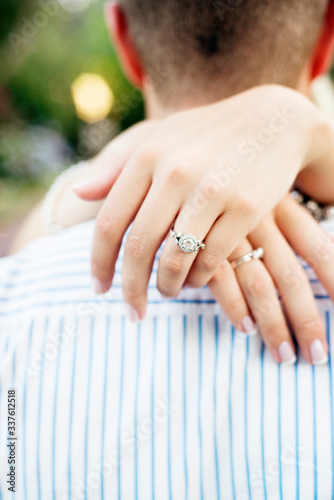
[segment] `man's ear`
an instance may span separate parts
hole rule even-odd
[[[325,17],[323,27],[317,44],[313,56],[312,71],[311,75],[312,79],[313,79],[326,73],[330,70],[333,62],[334,48],[334,0],[330,0]]]
[[[144,72],[140,60],[130,36],[126,16],[122,8],[118,3],[108,2],[105,7],[105,15],[108,28],[120,61],[125,74],[131,83],[136,86],[142,88],[144,79]]]

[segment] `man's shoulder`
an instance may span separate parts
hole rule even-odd
[[[72,227],[38,239],[24,247],[18,254],[0,260],[0,317],[22,314],[32,314],[42,308],[45,314],[51,311],[56,315],[68,310],[82,313],[86,310],[107,311],[116,314],[123,314],[122,279],[122,265],[125,239],[130,229],[126,232],[116,264],[112,287],[109,292],[101,296],[95,295],[92,289],[90,263],[91,249],[95,220],[91,220]],[[189,288],[183,289],[177,298],[169,299],[162,297],[156,286],[158,266],[162,246],[156,255],[148,288],[149,311],[153,313],[174,312],[184,312],[202,309],[207,311],[218,312],[219,308],[207,286],[200,289]],[[312,269],[304,262],[304,266],[316,297],[325,294]],[[324,229],[334,233],[334,219],[322,223]]]
[[[22,314],[37,314],[42,309],[44,314],[51,314],[59,315],[63,313],[72,312],[82,314],[93,309],[102,313],[106,311],[115,315],[124,314],[122,290],[122,265],[125,240],[130,228],[126,231],[116,264],[113,282],[110,291],[100,296],[95,295],[92,288],[90,262],[92,242],[95,220],[91,220],[42,238],[30,243],[17,254],[0,260],[0,317]],[[200,308],[204,309],[211,305],[216,311],[218,307],[207,286],[201,289],[183,289],[178,297],[174,299],[163,298],[157,289],[156,284],[159,257],[162,247],[157,252],[148,288],[148,297],[149,309],[153,314],[167,312],[185,312],[189,309]]]

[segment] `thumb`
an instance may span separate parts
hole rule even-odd
[[[80,199],[88,201],[97,201],[106,198],[111,189],[123,168],[118,166],[117,168],[111,169],[106,169],[96,174],[94,177],[79,184],[73,188],[73,191]]]
[[[93,176],[89,179],[79,184],[73,188],[73,192],[81,199],[89,201],[96,201],[104,199],[108,194],[124,167],[137,147],[147,139],[157,125],[158,120],[145,120],[131,127],[123,132],[107,145],[93,161],[92,170]]]

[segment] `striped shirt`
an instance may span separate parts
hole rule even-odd
[[[8,392],[14,388],[16,397],[15,485],[17,498],[21,500],[122,500],[223,500],[334,499],[334,432],[332,359],[334,347],[334,309],[326,293],[305,264],[326,327],[330,350],[329,366],[312,367],[300,358],[295,366],[279,366],[273,359],[258,336],[248,337],[236,331],[221,311],[207,287],[200,289],[184,289],[177,299],[162,298],[155,286],[159,252],[155,261],[148,292],[148,309],[146,318],[137,325],[129,321],[123,309],[121,287],[122,246],[112,290],[99,298],[91,292],[90,271],[90,252],[94,221],[89,221],[32,243],[19,253],[0,262],[0,499],[13,498],[8,481]]]

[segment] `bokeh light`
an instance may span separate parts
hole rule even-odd
[[[71,87],[72,98],[75,106],[76,112],[79,118],[88,123],[94,123],[106,117],[109,113],[111,111],[114,100],[114,96],[112,91],[105,79],[99,75],[84,73],[77,78],[73,83]]]

